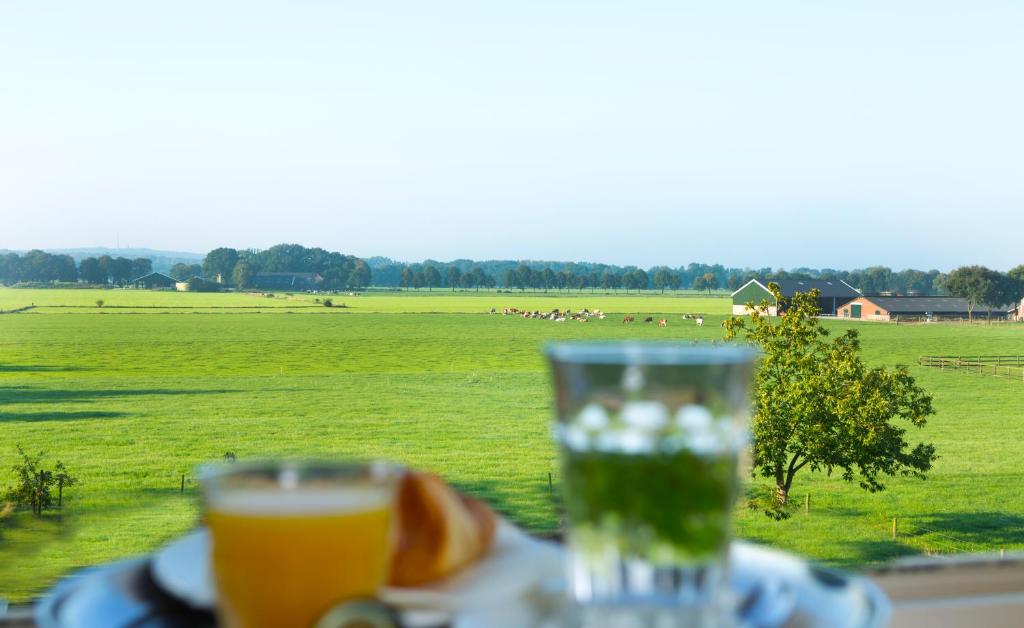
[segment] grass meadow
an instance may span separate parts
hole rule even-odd
[[[551,390],[540,348],[546,341],[568,339],[719,339],[730,301],[721,297],[660,295],[435,293],[334,296],[335,308],[319,306],[311,295],[184,294],[171,292],[0,289],[0,310],[36,304],[35,310],[0,316],[0,488],[14,480],[15,445],[64,461],[82,482],[65,493],[64,508],[37,518],[22,511],[0,520],[0,598],[25,602],[73,568],[149,551],[195,525],[199,514],[195,468],[232,450],[240,459],[285,456],[387,458],[440,473],[467,492],[483,497],[514,522],[537,534],[553,534],[559,529],[559,511],[547,484],[549,472],[559,487],[556,452],[549,435]],[[835,330],[853,325],[861,330],[865,359],[874,364],[908,363],[921,384],[935,396],[936,416],[909,437],[934,442],[941,456],[927,481],[897,477],[881,494],[869,494],[834,477],[802,471],[793,487],[794,500],[810,495],[810,511],[778,523],[739,503],[736,534],[846,568],[875,565],[903,555],[1024,549],[1024,382],[917,367],[916,358],[926,354],[1024,354],[1024,325],[897,325],[828,321]],[[669,326],[621,325],[621,316],[585,324],[552,322],[486,314],[490,307],[582,308],[669,318]],[[699,312],[708,318],[702,329],[678,314]],[[746,490],[755,495],[767,485],[754,478]],[[900,535],[891,540],[891,517],[899,516]]]

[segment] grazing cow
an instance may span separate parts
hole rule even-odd
[[[492,307],[490,310],[490,314],[495,314],[497,309]]]
[[[698,327],[699,327],[703,326],[704,322],[704,320],[702,316],[698,316],[696,320],[696,323]]]
[[[644,323],[652,323],[653,321],[653,317],[651,316],[649,316],[644,319]]]
[[[667,327],[667,319],[660,319],[658,323],[659,327]]]
[[[630,315],[624,317],[622,322],[623,324],[636,322],[635,321],[635,316]]]

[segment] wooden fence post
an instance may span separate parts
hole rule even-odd
[[[894,516],[892,522],[892,533],[891,531],[892,540],[895,541],[897,537],[897,517]]]
[[[805,513],[809,513],[809,505],[810,499],[809,494],[808,492],[805,496],[804,505],[804,509]]]
[[[552,476],[551,472],[548,472],[549,492],[550,495],[553,495],[553,483]]]
[[[185,481],[185,474],[182,474],[181,477],[180,493],[182,494],[184,493]]]

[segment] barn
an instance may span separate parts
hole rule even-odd
[[[968,302],[963,298],[944,296],[863,296],[850,301],[840,307],[838,317],[843,318],[880,321],[908,320],[969,319]],[[1011,306],[991,308],[991,319],[1004,319],[1011,315]],[[974,317],[979,318],[990,318],[989,308],[985,305],[979,305],[974,308]]]
[[[267,272],[254,274],[250,282],[250,286],[257,289],[268,290],[288,290],[303,291],[316,289],[322,281],[322,277],[318,273],[295,272]]]
[[[735,316],[749,313],[747,303],[759,304],[766,299],[770,304],[768,313],[773,316],[785,311],[786,301],[798,293],[805,293],[817,289],[819,293],[818,304],[822,315],[834,316],[841,305],[860,296],[858,291],[841,280],[801,280],[793,279],[772,281],[779,285],[783,301],[778,304],[767,287],[767,283],[754,279],[732,293],[732,311]]]
[[[132,281],[132,285],[138,288],[154,289],[165,288],[174,288],[177,280],[165,274],[157,272],[153,272],[135,279]]]

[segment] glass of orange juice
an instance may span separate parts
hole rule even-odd
[[[373,598],[385,581],[393,543],[391,525],[395,492],[402,469],[385,463],[350,464],[278,462],[205,469],[202,478],[207,523],[212,537],[212,564],[218,595],[218,613],[221,625],[253,627],[266,626],[311,626],[338,604],[349,600]]]

